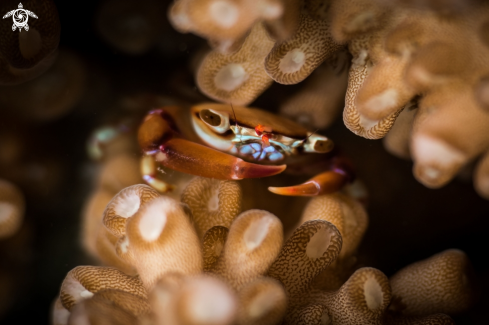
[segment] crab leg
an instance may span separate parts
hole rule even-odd
[[[351,183],[355,179],[355,174],[349,160],[337,152],[334,157],[329,160],[326,167],[327,171],[326,171],[315,176],[304,183],[298,185],[287,187],[269,187],[268,190],[276,194],[288,196],[312,196],[333,193],[342,189],[347,183]]]
[[[140,168],[143,178],[151,187],[155,188],[158,192],[164,193],[170,191],[174,188],[171,184],[166,183],[165,181],[161,180],[156,177],[157,173],[157,164],[153,155],[142,156]]]
[[[304,183],[298,185],[287,187],[269,187],[268,190],[276,194],[288,196],[315,196],[317,195],[333,193],[339,190],[349,181],[349,177],[345,174],[334,171],[327,171],[317,175]]]

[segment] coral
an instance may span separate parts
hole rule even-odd
[[[109,202],[113,199],[114,195],[124,188],[140,182],[139,164],[137,159],[127,154],[115,154],[115,156],[107,158],[103,165],[97,180],[97,186],[87,200],[82,213],[82,245],[89,254],[107,265],[113,265],[130,274],[135,273],[134,268],[120,259],[115,252],[114,245],[119,238],[104,227],[102,221],[104,212]]]
[[[291,1],[282,3],[287,8],[281,18],[268,25],[264,22],[256,22],[250,29],[249,35],[242,41],[238,41],[239,46],[235,44],[226,46],[233,49],[223,53],[217,49],[206,55],[199,67],[196,78],[199,87],[203,93],[212,98],[225,102],[241,105],[247,105],[271,85],[272,79],[281,83],[288,84],[300,82],[325,60],[343,47],[333,41],[329,32],[329,23],[321,18],[314,17],[300,8],[300,1]],[[205,35],[211,38],[215,36],[215,31],[211,36]],[[179,26],[174,20],[174,25]]]
[[[302,124],[313,128],[324,129],[331,125],[339,115],[344,101],[344,95],[346,91],[350,57],[346,51],[340,51],[332,58],[328,60],[317,68],[304,82],[301,89],[296,93],[289,97],[281,104],[280,113]]]
[[[293,324],[297,322],[296,318],[312,317],[308,314],[315,313],[308,304],[324,308],[319,318],[333,319],[335,324],[359,324],[366,323],[379,324],[383,317],[391,298],[387,277],[381,271],[371,268],[363,268],[356,271],[338,291],[334,292],[330,292],[314,291],[301,296],[301,304],[309,307],[303,308],[293,308],[298,311],[289,313],[286,322]]]
[[[149,186],[140,184],[128,187],[119,192],[108,204],[103,214],[102,220],[104,227],[99,223],[93,222],[91,233],[97,233],[94,255],[106,263],[121,267],[128,273],[137,272],[147,287],[153,286],[156,280],[160,275],[170,271],[187,273],[191,274],[202,270],[202,260],[197,235],[183,209],[177,202],[167,197],[160,197],[158,193]],[[190,259],[187,265],[178,258]],[[152,258],[155,253],[158,259]],[[98,225],[99,230],[93,229]]]
[[[188,206],[192,213],[194,224],[201,239],[211,227],[218,226],[229,227],[231,223],[241,211],[242,192],[238,183],[230,181],[221,181],[207,178],[197,177],[192,180],[183,191],[181,197],[181,201]]]
[[[372,268],[361,268],[354,273],[341,287],[338,291],[332,292],[328,292],[313,290],[306,295],[300,297],[299,304],[302,307],[295,307],[287,316],[285,324],[295,324],[299,323],[312,324],[317,324],[322,321],[328,323],[343,325],[358,324],[424,324],[428,325],[443,324],[454,324],[453,320],[445,314],[436,314],[415,318],[406,318],[398,317],[385,313],[391,300],[391,291],[387,277],[379,270]]]
[[[358,247],[368,226],[368,219],[366,211],[360,202],[348,195],[340,193],[336,193],[331,195],[320,196],[311,200],[305,208],[300,222],[317,219],[325,220],[335,225],[340,233],[342,238],[342,249],[336,260],[326,269],[319,274],[314,280],[313,286],[322,290],[337,290],[347,279],[349,275],[353,272],[356,260],[355,254]]]
[[[326,19],[328,6],[320,1],[282,1],[264,2],[260,6],[247,4],[247,1],[182,1],[175,2],[170,12],[170,19],[174,27],[181,32],[193,32],[206,38],[215,46],[214,50],[206,55],[197,71],[196,80],[201,91],[208,96],[223,102],[247,105],[271,85],[272,80],[285,84],[293,84],[302,81],[327,59],[332,57],[345,46],[332,38],[330,22]],[[339,85],[327,91],[332,94],[343,87]],[[273,20],[267,15],[260,14],[260,10],[269,13],[274,12]],[[235,28],[222,28],[224,23],[230,24]],[[207,11],[211,12],[207,17],[201,13]],[[251,13],[251,7],[255,9],[256,13]],[[246,19],[238,19],[241,15]]]
[[[393,296],[397,303],[390,307],[395,309],[395,305],[399,306],[402,315],[413,316],[425,315],[434,312],[453,313],[457,313],[468,308],[472,302],[474,289],[474,285],[470,276],[472,272],[470,263],[465,253],[459,250],[452,249],[442,252],[422,261],[417,262],[406,267],[399,271],[390,278]]]
[[[69,272],[63,282],[60,290],[60,294],[54,305],[52,319],[54,324],[80,324],[83,319],[87,319],[89,324],[106,324],[109,320],[115,324],[126,324],[127,320],[131,325],[136,321],[138,316],[149,314],[150,310],[146,291],[138,277],[131,277],[116,269],[104,267],[79,266]]]
[[[342,238],[342,250],[338,257],[340,259],[345,259],[354,254],[361,241],[364,234],[368,226],[368,219],[367,214],[363,205],[349,195],[341,193],[335,193],[335,194],[320,196],[311,200],[304,210],[301,220],[301,222],[317,219],[325,220],[335,225],[340,233]]]
[[[262,20],[272,20],[281,16],[284,10],[284,3],[276,0],[265,0],[258,3],[251,3],[247,1],[224,1],[208,0],[204,1],[194,0],[176,0],[169,12],[169,16],[170,20],[176,29],[182,32],[187,32],[191,31],[209,39],[212,45],[222,52],[232,51],[240,47],[244,38],[254,24],[258,24]]]
[[[151,288],[162,275],[169,272],[181,272],[185,274],[194,274],[202,271],[203,265],[200,244],[196,231],[191,225],[190,220],[178,202],[168,197],[160,197],[154,199],[142,206],[136,214],[127,220],[125,236],[120,238],[116,245],[117,254],[124,260],[135,267],[146,288]]]
[[[291,37],[274,39],[262,28],[260,39],[268,39],[268,43],[249,54],[252,44],[258,44],[257,29],[266,22],[256,22],[243,44],[231,53],[218,53],[216,49],[205,57],[197,74],[197,83],[203,93],[219,101],[247,105],[270,85],[270,78],[282,84],[295,84],[301,82],[326,60],[331,59],[346,46],[353,57],[348,79],[343,117],[346,126],[356,134],[369,139],[378,139],[386,136],[405,107],[417,108],[410,123],[405,119],[392,132],[409,135],[402,137],[393,135],[385,142],[389,150],[403,157],[411,155],[415,163],[413,172],[418,181],[430,188],[438,188],[449,182],[467,163],[486,153],[489,141],[485,135],[489,121],[484,107],[487,107],[487,58],[489,49],[486,34],[489,11],[487,4],[476,1],[463,3],[459,1],[437,2],[401,1],[404,5],[387,5],[382,1],[351,0],[326,3],[308,0],[302,3],[303,8],[297,11],[299,22]],[[332,86],[336,76],[319,71],[311,77],[303,92],[285,101],[282,111],[304,123],[322,127],[328,126],[341,100],[338,93],[343,93],[343,82],[341,78]],[[475,187],[481,196],[489,198],[489,177],[483,163],[474,174]],[[220,33],[215,30],[200,35],[211,39]],[[333,97],[337,99],[321,106],[322,98]],[[318,85],[317,78],[324,80]],[[229,12],[222,11],[223,17]]]
[[[11,183],[0,179],[0,240],[11,236],[17,232],[21,226],[24,217],[25,201],[23,194],[18,187]]]
[[[50,320],[52,325],[60,325],[67,324],[69,319],[70,313],[63,305],[60,300],[58,296],[54,302],[52,306],[52,310]]]
[[[467,10],[473,6],[477,4],[483,2],[479,0],[429,0],[425,1],[415,0],[395,0],[391,1],[381,0],[376,0],[381,4],[387,6],[402,6],[410,8],[416,8],[426,10],[431,10],[441,15],[448,16],[459,14]]]
[[[265,69],[269,76],[279,83],[286,84],[294,84],[302,81],[326,59],[342,48],[342,46],[334,41],[329,32],[330,26],[328,22],[320,18],[313,17],[308,13],[302,12],[299,27],[292,37],[280,42],[276,42],[273,48],[267,56],[265,60]]]
[[[281,284],[277,281],[268,277],[259,277],[248,284],[241,289],[238,295],[239,303],[237,318],[239,324],[275,324],[279,323],[285,313],[287,305],[287,298]]]
[[[323,220],[316,219],[304,223],[294,231],[293,235],[287,240],[278,257],[268,271],[269,276],[276,278],[283,284],[288,295],[294,297],[306,290],[317,275],[324,271],[328,265],[332,263],[337,257],[341,249],[342,240],[338,229],[332,224]]]
[[[207,231],[202,239],[204,267],[204,271],[208,272],[213,268],[220,256],[226,241],[229,230],[228,228],[221,226],[214,226]]]
[[[298,226],[284,243],[282,223],[275,215],[263,210],[247,210],[236,216],[241,199],[239,186],[229,181],[218,181],[195,178],[184,191],[182,197],[183,204],[161,195],[146,185],[135,185],[124,189],[111,200],[105,211],[104,224],[109,233],[117,237],[117,241],[112,244],[118,256],[137,271],[137,276],[129,275],[110,267],[78,267],[68,273],[61,287],[60,302],[53,306],[53,317],[75,325],[79,319],[86,319],[91,324],[98,324],[103,318],[114,324],[125,324],[129,321],[151,324],[280,324],[315,324],[322,322],[337,324],[454,324],[450,317],[440,313],[455,314],[467,309],[472,304],[474,296],[470,263],[462,251],[448,250],[423,261],[407,266],[389,279],[378,269],[365,267],[356,270],[354,255],[367,227],[368,219],[362,204],[347,193],[338,193],[319,196],[311,200],[305,210]],[[214,205],[233,216],[226,220],[226,227],[218,213],[210,214],[204,207],[213,199]],[[193,223],[193,215],[211,216],[204,228],[197,222]],[[208,229],[199,239],[196,229]]]
[[[395,10],[389,23],[373,37],[362,36],[352,40],[348,45],[354,57],[354,64],[350,72],[352,81],[347,94],[347,103],[344,115],[346,125],[357,134],[370,138],[381,138],[388,132],[402,109],[407,106],[416,107],[416,112],[406,116],[387,143],[389,150],[404,157],[408,156],[407,147],[415,163],[413,171],[416,178],[427,187],[437,188],[443,186],[452,179],[463,166],[487,150],[488,141],[484,135],[488,122],[487,115],[477,101],[476,90],[485,76],[486,61],[481,59],[488,50],[478,35],[479,29],[487,19],[488,11],[487,4],[467,8],[462,14],[447,19],[435,12],[404,8]],[[480,185],[485,177],[483,173],[475,173],[476,187],[482,196],[487,196],[484,187]],[[390,141],[396,137],[397,144]]]
[[[8,23],[2,24],[2,29],[0,45],[0,84],[7,85],[18,84],[36,77],[48,69],[51,65],[56,57],[56,50],[58,46],[60,35],[60,24],[57,10],[53,1],[49,0],[42,3],[31,0],[24,1],[24,6],[43,19],[31,19],[28,21],[29,25],[29,31],[19,32],[18,38],[16,33],[12,33],[12,25]],[[5,13],[17,9],[18,3],[15,1],[3,1],[0,7],[0,12]]]
[[[235,317],[237,306],[237,299],[233,292],[221,281],[210,276],[202,275],[187,276],[179,274],[168,274],[159,280],[152,292],[150,294],[150,302],[154,312],[152,316],[153,324],[191,324],[200,325],[215,324],[219,325],[224,324],[231,324]]]
[[[138,316],[143,316],[150,313],[150,307],[147,300],[121,290],[108,289],[96,292],[91,299],[84,300],[77,304],[72,310],[69,320],[69,324],[128,324],[135,324],[138,320]]]
[[[202,92],[206,95],[214,99],[238,105],[246,105],[251,102],[272,84],[273,80],[269,77],[263,68],[262,62],[273,47],[274,42],[270,39],[264,26],[260,24],[255,24],[243,44],[235,53],[229,54],[223,54],[215,50],[211,52],[204,58],[199,67],[196,78],[197,84]]]
[[[407,159],[411,158],[411,153],[409,143],[409,139],[411,131],[412,124],[416,114],[416,108],[414,103],[409,103],[402,111],[397,118],[395,123],[387,134],[383,139],[383,144],[386,150],[392,154],[400,158]]]
[[[83,266],[79,266],[70,271],[65,278],[61,286],[60,293],[60,300],[62,304],[67,310],[71,310],[73,306],[82,300],[89,298],[99,291],[107,289],[112,289],[121,290],[132,294],[142,298],[148,297],[141,281],[138,277],[131,277],[116,269],[105,267]]]
[[[276,258],[282,246],[283,236],[282,224],[278,218],[269,212],[261,210],[249,210],[240,214],[232,223],[221,251],[218,258],[209,270],[209,272],[217,275],[228,283],[234,290],[238,291],[243,287],[259,276],[265,274]]]
[[[123,189],[109,202],[103,214],[103,223],[108,230],[114,235],[120,237],[125,235],[126,221],[129,218],[135,215],[142,206],[153,199],[159,196],[159,193],[155,190],[147,185],[137,184]]]
[[[437,11],[422,11],[416,8],[393,7],[383,25],[372,32],[362,33],[348,40],[348,47],[354,57],[349,79],[344,115],[345,125],[357,134],[374,140],[385,136],[404,107],[416,108],[415,112],[405,113],[398,127],[394,128],[386,141],[389,150],[403,157],[411,155],[415,163],[413,171],[416,178],[427,187],[437,188],[443,186],[452,179],[463,166],[485,152],[488,144],[484,135],[488,120],[477,98],[477,92],[485,77],[487,62],[481,59],[488,50],[482,39],[478,37],[479,31],[487,20],[488,9],[486,4],[467,5],[458,15],[454,9],[449,17]],[[482,196],[487,197],[483,184],[485,176],[482,172],[474,174],[476,186]]]

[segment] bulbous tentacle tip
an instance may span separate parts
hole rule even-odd
[[[290,196],[315,196],[323,194],[328,194],[333,193],[340,190],[349,180],[348,175],[334,171],[326,171],[312,178],[304,183],[298,185],[286,187],[270,187],[268,188],[271,192],[279,195]]]

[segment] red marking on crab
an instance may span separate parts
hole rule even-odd
[[[270,144],[269,140],[272,136],[272,134],[268,133],[266,133],[261,136],[262,142],[262,148],[266,148],[266,147],[270,146]]]
[[[273,130],[269,127],[264,126],[260,124],[255,127],[255,131],[258,136],[262,136],[261,135],[266,132],[269,133],[273,132],[271,131]]]

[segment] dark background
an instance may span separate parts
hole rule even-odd
[[[77,265],[94,263],[83,252],[79,242],[79,223],[82,206],[93,185],[89,177],[92,167],[85,150],[86,140],[94,128],[117,116],[117,110],[111,103],[120,94],[143,91],[169,96],[182,96],[182,92],[175,85],[184,84],[190,92],[198,94],[187,65],[191,57],[204,42],[196,37],[180,35],[169,28],[163,38],[164,45],[139,56],[130,56],[116,50],[102,40],[95,28],[95,14],[100,1],[87,0],[82,2],[76,1],[56,1],[61,22],[61,35],[60,48],[72,50],[82,58],[94,78],[106,78],[110,86],[107,94],[101,94],[97,105],[77,106],[68,114],[56,120],[42,123],[26,120],[0,108],[0,130],[9,130],[21,136],[28,149],[27,159],[34,162],[53,161],[58,177],[54,185],[42,182],[38,184],[20,183],[27,200],[26,220],[21,232],[12,239],[0,241],[0,267],[14,274],[11,285],[16,287],[11,297],[12,306],[0,319],[0,324],[41,324],[48,323],[51,304],[58,293],[60,285],[66,273]],[[473,263],[477,278],[476,283],[482,293],[489,291],[489,264],[486,251],[489,221],[489,202],[479,198],[474,191],[470,180],[455,180],[441,190],[430,190],[416,182],[411,173],[412,163],[394,157],[385,152],[380,141],[367,140],[354,135],[346,129],[340,120],[331,128],[323,132],[335,140],[352,159],[357,168],[359,177],[365,182],[370,194],[369,214],[371,223],[359,252],[372,267],[378,268],[389,276],[404,266],[450,248],[459,248],[466,252]],[[275,84],[256,101],[255,106],[276,110],[285,94],[300,87]],[[487,324],[488,295],[484,294],[468,313],[455,317],[457,324]],[[0,177],[10,179],[9,170],[0,168]],[[1,87],[0,92],[8,91],[8,87]],[[166,14],[160,18],[166,20]]]

